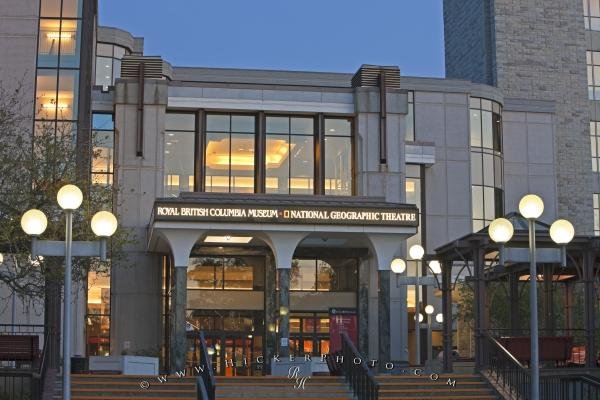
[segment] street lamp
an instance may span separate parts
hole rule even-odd
[[[427,355],[430,368],[433,368],[432,361],[433,363],[432,357],[433,359],[432,352],[432,315],[434,312],[434,307],[431,305],[427,305],[425,308],[425,312],[427,315],[428,330],[427,343]]]
[[[415,359],[416,365],[420,365],[421,360],[420,345],[420,323],[422,320],[422,316],[420,313],[420,289],[419,282],[421,273],[420,268],[420,262],[422,259],[425,252],[423,246],[416,244],[411,246],[409,250],[409,255],[412,259],[416,261],[416,271],[415,294],[415,316],[419,315],[415,319],[415,347],[416,355]]]
[[[519,213],[528,220],[530,272],[530,327],[531,349],[531,400],[539,400],[539,342],[537,300],[537,274],[536,251],[536,239],[535,222],[542,214],[544,210],[543,200],[535,194],[528,194],[519,201]],[[570,242],[574,236],[575,232],[571,222],[564,220],[557,220],[552,225],[549,232],[553,241],[561,246],[562,265],[566,267],[566,244]],[[503,265],[503,247],[513,236],[514,228],[508,219],[498,218],[491,223],[488,230],[491,239],[500,244],[500,264]]]
[[[32,236],[32,258],[39,256],[65,256],[65,264],[63,314],[63,400],[70,400],[71,396],[70,389],[70,381],[71,359],[70,355],[71,333],[71,299],[72,259],[73,255],[78,256],[99,257],[106,261],[106,239],[113,235],[117,228],[117,220],[111,212],[102,211],[95,214],[91,222],[92,231],[102,240],[93,242],[72,241],[72,232],[73,212],[79,208],[83,200],[83,194],[77,186],[69,184],[62,187],[57,194],[57,201],[59,205],[65,212],[65,241],[38,241],[37,238],[46,230],[48,221],[44,213],[40,210],[32,209],[24,213],[21,219],[21,226],[25,233]]]

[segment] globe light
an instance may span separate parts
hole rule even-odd
[[[442,313],[438,313],[435,318],[438,323],[443,323],[443,315]]]
[[[412,246],[411,246],[409,250],[409,255],[411,259],[416,260],[421,260],[425,252],[422,246],[417,244]]]
[[[502,218],[497,218],[489,225],[488,229],[488,233],[490,237],[494,242],[503,244],[508,242],[512,237],[514,233],[514,228],[512,224],[508,219]]]
[[[431,271],[435,274],[441,274],[442,271],[441,264],[438,260],[431,260],[428,265]]]
[[[215,349],[212,347],[207,347],[207,351],[208,355],[212,356],[213,355],[215,354]]]
[[[414,316],[415,322],[417,318],[417,315],[418,315],[419,322],[423,322],[424,317],[423,314],[419,313],[416,315]]]
[[[57,196],[57,200],[60,207],[65,210],[76,210],[82,203],[83,199],[83,195],[81,191],[77,186],[70,184],[64,186],[58,191]]]
[[[102,238],[107,238],[111,236],[115,233],[118,224],[115,216],[111,212],[105,211],[101,211],[96,213],[91,220],[91,228],[94,234]]]
[[[279,312],[281,316],[284,316],[289,314],[289,308],[284,306],[281,306]]]
[[[568,243],[574,238],[575,232],[573,225],[567,220],[563,219],[559,219],[554,222],[551,226],[549,232],[552,239],[555,243],[563,245]]]
[[[434,307],[431,305],[427,305],[425,308],[425,313],[428,315],[430,315],[434,313]]]
[[[2,253],[0,253],[0,263],[1,265],[4,261],[4,257]]]
[[[528,194],[521,199],[519,203],[519,211],[524,218],[529,219],[535,219],[539,218],[542,214],[544,210],[544,205],[543,201],[539,196],[532,194]]]
[[[220,344],[218,342],[217,345],[216,343],[214,347],[215,349],[215,350],[219,351],[221,348]]]
[[[21,226],[23,230],[27,235],[34,236],[38,236],[42,234],[46,229],[48,223],[47,218],[43,212],[39,210],[35,209],[31,209],[24,213],[21,219]]]
[[[406,263],[403,259],[399,258],[396,258],[392,261],[391,266],[391,270],[396,274],[402,274],[406,269]]]

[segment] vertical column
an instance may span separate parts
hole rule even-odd
[[[285,357],[289,356],[289,335],[290,331],[289,326],[289,304],[290,272],[290,268],[278,268],[279,276],[279,351],[279,355]]]
[[[594,255],[591,251],[587,251],[584,255],[584,262],[583,266],[584,274],[584,294],[584,308],[586,339],[586,368],[595,368],[596,358],[595,339],[595,308],[594,304],[596,299],[594,284],[594,273],[593,269],[595,259]]]
[[[510,326],[511,334],[516,334],[520,327],[519,322],[519,303],[518,276],[516,272],[511,272],[508,274],[509,292],[509,314]]]
[[[443,372],[450,373],[453,371],[452,339],[452,300],[451,283],[452,261],[447,261],[442,263],[442,301],[443,323],[443,349],[444,353],[443,360]]]
[[[390,278],[391,270],[378,270],[379,286],[378,309],[378,326],[379,330],[378,353],[379,365],[381,366],[385,365],[385,361],[389,359],[390,339]]]
[[[483,341],[485,330],[487,326],[485,320],[485,313],[486,291],[485,282],[483,277],[484,255],[482,250],[478,247],[473,249],[472,256],[474,265],[475,291],[475,311],[474,315],[475,323],[475,369],[480,371],[483,366],[483,352],[484,350]]]
[[[369,334],[368,336],[369,328],[369,280],[370,264],[366,261],[361,261],[359,265],[359,270],[358,309],[358,349],[361,354],[367,356],[369,353]]]
[[[570,281],[566,281],[564,284],[564,298],[565,320],[565,329],[570,330],[574,328],[573,302],[573,283]]]
[[[174,270],[173,283],[171,298],[171,314],[170,361],[170,370],[171,374],[185,369],[185,363],[187,347],[186,322],[187,290],[187,265],[185,266],[175,266]]]
[[[264,357],[264,361],[266,365],[266,369],[265,373],[270,374],[271,361],[272,357],[277,351],[276,338],[276,327],[277,317],[276,312],[277,302],[276,279],[277,269],[276,271],[274,262],[271,256],[267,256],[266,259],[265,284],[265,345],[263,353]]]

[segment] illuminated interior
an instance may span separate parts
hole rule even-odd
[[[86,324],[86,331],[88,351],[88,355],[109,355],[110,349],[110,276],[107,274],[103,274],[95,272],[89,272],[88,277],[87,309]]]

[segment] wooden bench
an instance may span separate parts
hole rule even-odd
[[[39,337],[36,335],[0,335],[0,361],[25,361],[32,362],[38,358],[39,352]]]
[[[543,336],[539,338],[539,358],[540,362],[552,362],[565,364],[571,357],[571,350],[573,346],[573,337],[567,336]],[[529,363],[531,358],[531,341],[530,337],[502,337],[497,340],[519,361]]]

